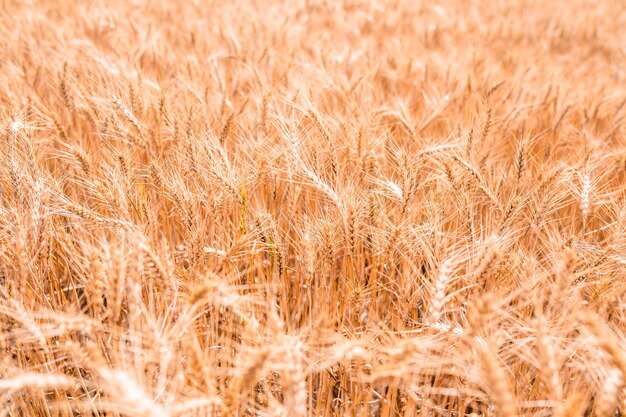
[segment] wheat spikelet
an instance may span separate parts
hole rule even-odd
[[[439,272],[435,282],[434,291],[431,302],[430,313],[430,319],[431,323],[437,323],[441,317],[444,311],[447,284],[450,279],[450,268],[448,260],[444,260],[439,267]]]
[[[541,365],[540,371],[544,379],[544,383],[550,392],[551,398],[555,404],[553,408],[554,414],[558,416],[563,415],[563,408],[562,404],[563,398],[563,390],[559,374],[559,369],[555,349],[545,333],[546,325],[544,316],[540,315],[536,320],[535,326],[536,332],[536,343]]]
[[[608,377],[604,380],[598,396],[595,401],[595,411],[598,416],[606,417],[615,415],[615,411],[619,403],[620,394],[623,390],[624,384],[622,371],[618,369],[612,369],[609,373]]]
[[[589,174],[585,174],[583,178],[582,187],[580,196],[581,202],[581,210],[583,222],[583,228],[586,228],[587,221],[590,208],[591,181]]]
[[[497,358],[492,351],[483,340],[477,348],[480,359],[492,394],[491,399],[495,405],[498,415],[505,416],[516,416],[516,400],[509,383],[499,364]]]
[[[65,375],[59,374],[60,375],[39,373],[24,373],[12,378],[7,378],[0,381],[0,391],[18,391],[25,388],[36,389],[61,389],[65,387],[69,388],[75,385],[75,381]]]
[[[578,315],[579,319],[591,332],[595,337],[596,342],[609,356],[614,366],[621,371],[622,375],[626,374],[626,357],[624,354],[623,350],[619,345],[615,337],[602,326],[596,317],[589,313],[582,312]]]

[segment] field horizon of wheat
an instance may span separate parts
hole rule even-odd
[[[123,417],[228,416],[614,416],[626,414],[626,6],[623,1],[454,0],[173,1],[6,0],[0,8],[0,416],[106,416]]]

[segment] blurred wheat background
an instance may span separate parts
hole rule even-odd
[[[626,5],[625,1],[453,0],[138,1],[6,0],[0,3],[0,416],[113,416],[117,417],[256,416],[613,416],[626,414]]]

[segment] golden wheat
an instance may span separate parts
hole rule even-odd
[[[0,9],[0,416],[321,416],[609,416],[626,414],[626,53],[626,4],[620,0],[415,1],[411,0],[181,1],[5,0]]]

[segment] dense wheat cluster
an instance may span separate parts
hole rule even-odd
[[[7,0],[0,7],[0,416],[113,416],[117,417],[256,416],[612,416],[626,412],[626,4],[621,1],[546,0],[474,1],[299,0],[295,1],[139,1]]]

